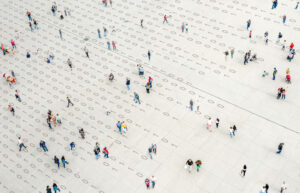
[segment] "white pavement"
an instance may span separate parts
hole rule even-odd
[[[17,82],[10,88],[3,77],[0,83],[0,129],[0,193],[44,193],[47,185],[57,183],[63,193],[139,193],[151,191],[161,193],[257,193],[267,182],[270,187],[269,192],[279,192],[282,181],[286,181],[289,193],[300,193],[300,127],[299,116],[300,76],[299,57],[300,9],[294,10],[297,0],[280,0],[277,9],[271,10],[272,2],[257,0],[150,0],[113,0],[113,6],[104,7],[100,0],[71,0],[57,1],[58,11],[70,8],[71,14],[60,21],[58,13],[55,18],[51,12],[52,0],[7,0],[0,3],[2,16],[0,34],[4,47],[11,47],[10,40],[15,40],[17,47],[15,54],[0,55],[0,74],[15,71]],[[276,43],[278,32],[282,32],[288,46],[294,41],[296,52],[295,59],[290,63],[286,59],[289,50],[281,51],[281,44]],[[48,109],[61,115],[63,124],[50,131],[46,121]],[[95,159],[93,148],[97,140],[101,147],[107,146],[111,157]],[[203,163],[198,174],[195,169],[189,174],[184,168],[185,162],[190,158],[194,161],[200,159]],[[210,132],[205,128],[208,117],[220,118],[220,127]],[[70,163],[67,167],[58,169],[53,161],[54,155],[65,156]],[[258,61],[243,65],[243,55],[249,50],[258,55]],[[27,9],[39,24],[39,30],[30,31],[26,14]],[[147,190],[143,181],[153,175],[158,179],[155,190]],[[146,151],[153,142],[158,145],[158,153],[151,161]],[[117,121],[125,121],[129,130],[125,135],[120,135],[116,127]],[[277,87],[287,88],[287,100],[276,100]],[[22,136],[28,151],[18,152],[17,136]],[[252,19],[253,38],[249,39],[245,24],[248,19]],[[150,95],[146,93],[145,86],[149,76],[154,78]],[[235,138],[229,138],[229,127],[235,124],[238,128]],[[107,51],[107,41],[116,41],[117,51]],[[287,84],[284,79],[287,67],[291,70],[292,84]],[[46,141],[49,150],[46,154],[38,147],[41,139]],[[143,64],[146,76],[139,77],[136,64]],[[224,51],[235,48],[234,57],[225,59]],[[56,56],[50,64],[45,62],[49,50]],[[141,104],[133,103],[133,92],[140,94]],[[243,179],[239,173],[245,163],[249,169]],[[85,141],[81,139],[78,131],[81,127],[87,132]],[[181,32],[181,23],[188,23],[189,33]],[[16,113],[15,117],[6,109],[10,103],[14,106]],[[275,153],[280,142],[285,142],[282,154]],[[269,45],[265,46],[263,33],[269,31]],[[126,77],[131,78],[131,91],[127,90],[125,83]],[[15,89],[19,90],[22,102],[18,102],[14,97]],[[190,99],[194,100],[195,107],[192,113],[188,108]],[[74,107],[66,108],[68,95],[74,103]],[[276,80],[271,80],[274,66],[278,69]],[[73,63],[73,71],[65,64],[69,57]],[[72,140],[76,143],[76,150],[70,151],[69,145]],[[89,50],[90,60],[86,57],[83,49],[86,45]],[[115,81],[111,82],[107,78],[111,72],[115,75]],[[169,24],[162,24],[165,13],[168,17]],[[264,69],[270,73],[265,79],[261,76]],[[146,58],[149,49],[152,53],[151,62]],[[103,38],[103,26],[108,30],[107,37]],[[282,23],[282,15],[288,15],[286,24]],[[144,28],[140,27],[140,19],[144,19]],[[97,36],[98,27],[101,31],[102,39]],[[28,50],[31,54],[31,59],[25,58]],[[58,37],[61,28],[64,40]],[[112,111],[107,117],[106,111]]]

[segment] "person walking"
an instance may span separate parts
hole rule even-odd
[[[34,28],[38,30],[39,28],[38,29],[38,24],[36,20],[34,18],[33,20]]]
[[[46,193],[52,193],[52,190],[49,186],[48,184],[46,188]]]
[[[48,149],[46,145],[45,141],[41,140],[40,142],[40,146],[44,151],[44,152],[48,151]]]
[[[157,145],[156,144],[152,144],[152,150],[155,155],[156,155],[157,151]]]
[[[185,24],[183,22],[181,26],[182,32],[184,32],[185,26]]]
[[[190,110],[193,111],[193,107],[194,103],[192,99],[190,99]]]
[[[241,171],[241,176],[244,177],[246,173],[247,169],[247,167],[248,166],[244,165]]]
[[[134,93],[134,101],[137,103],[141,104],[139,96],[135,91]]]
[[[188,169],[189,173],[192,171],[193,163],[194,162],[190,159],[188,159],[186,163],[186,164],[185,168]]]
[[[15,114],[15,110],[13,106],[12,105],[8,105],[8,110],[12,113],[13,117]]]
[[[277,72],[276,66],[275,68],[274,66],[273,75],[273,80],[275,80]]]
[[[28,17],[29,21],[32,21],[31,12],[27,11],[26,14]]]
[[[128,89],[129,91],[130,89],[130,79],[128,78],[126,78],[126,85]]]
[[[11,40],[12,50],[16,49],[16,46],[15,41]]]
[[[167,17],[168,16],[164,15],[163,25],[165,22],[168,23]]]
[[[278,146],[278,151],[275,153],[280,154],[281,153],[283,149],[284,143],[280,143]]]
[[[21,151],[23,147],[26,149],[28,148],[24,145],[24,143],[21,138],[22,137],[18,137],[18,139],[19,151]]]
[[[287,188],[287,186],[284,180],[283,183],[282,182],[280,193],[284,193],[282,192],[285,191]]]
[[[249,35],[250,40],[252,36],[252,30],[250,30]]]
[[[58,168],[60,168],[60,164],[59,160],[55,155],[54,157],[54,163],[57,164]]]
[[[268,193],[269,185],[267,184],[263,187],[265,188],[265,192]]]
[[[233,125],[233,136],[235,136],[235,131],[236,133],[237,129],[235,125]]]
[[[148,81],[150,85],[150,88],[152,88],[152,86],[153,78],[150,76],[149,75]]]
[[[30,22],[29,21],[29,26],[32,33],[33,30],[32,23]]]
[[[234,55],[234,49],[231,49],[230,53],[231,57],[232,59]]]
[[[113,40],[112,42],[112,46],[114,51],[116,50],[116,44]]]
[[[57,193],[58,190],[60,193],[60,190],[55,182],[54,184],[53,182],[53,189],[55,193]]]
[[[119,120],[116,125],[119,130],[120,134],[122,134],[122,127],[121,126],[122,124]]]
[[[70,163],[66,161],[64,156],[61,157],[61,162],[62,162],[64,169],[65,167],[65,165]]]
[[[68,103],[67,107],[69,107],[70,103],[73,107],[74,105],[71,101],[69,97],[66,98]]]
[[[79,135],[80,134],[82,139],[85,139],[85,133],[83,128],[82,127],[79,131]]]
[[[247,22],[247,30],[250,28],[251,24],[251,20],[249,19]]]
[[[144,26],[143,25],[144,20],[142,18],[140,21],[140,25],[143,29]]]
[[[212,129],[211,131],[212,121],[210,117],[209,116],[206,127],[211,133]]]
[[[49,129],[52,129],[51,121],[51,117],[48,117],[47,120],[47,122]]]
[[[61,119],[58,113],[56,116],[56,121],[60,126],[62,124]]]
[[[156,184],[156,179],[153,175],[151,178],[152,189],[154,189]]]
[[[104,37],[108,36],[107,35],[107,30],[104,26],[103,29],[104,33]]]
[[[107,41],[107,49],[110,50],[111,50],[111,46],[109,41]]]
[[[218,117],[216,120],[216,128],[220,127],[219,126],[219,123],[220,121]]]
[[[286,90],[284,89],[282,89],[281,95],[281,99],[285,100],[286,96]]]
[[[21,98],[20,98],[18,90],[15,90],[15,96],[18,101],[21,102]]]
[[[147,55],[148,55],[148,59],[150,62],[151,57],[151,53],[149,49]]]
[[[283,24],[287,23],[286,22],[286,15],[283,15]]]
[[[70,58],[68,58],[67,63],[71,70],[72,72],[72,60],[71,62]]]
[[[149,95],[150,91],[150,83],[148,81],[146,85],[145,84],[146,90],[146,91]]]
[[[73,142],[70,143],[70,148],[71,150],[75,149],[75,143]]]
[[[295,9],[297,10],[299,5],[299,1],[298,3],[297,1]]]
[[[233,134],[233,127],[230,127],[229,131],[230,133],[230,138],[232,138]]]
[[[104,158],[109,158],[109,152],[107,148],[105,147],[104,147],[103,152],[104,154]]]
[[[150,189],[150,181],[147,177],[145,180],[145,184],[147,189]]]
[[[153,150],[151,145],[148,149],[148,151],[150,159],[152,159],[152,152]]]
[[[84,47],[84,51],[85,53],[87,58],[89,58],[89,52],[86,46]]]
[[[60,28],[59,30],[59,35],[61,39],[63,39],[62,32]]]
[[[199,172],[199,170],[202,164],[201,160],[197,160],[195,163],[197,168],[197,172]]]
[[[101,34],[100,29],[97,29],[98,37],[99,38],[101,39]]]

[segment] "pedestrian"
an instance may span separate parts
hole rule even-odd
[[[266,193],[266,191],[265,186],[263,186],[260,192],[261,193]]]
[[[116,125],[119,130],[120,134],[122,134],[122,127],[121,126],[122,124],[119,120]]]
[[[24,145],[24,143],[21,138],[22,137],[18,137],[18,139],[19,151],[21,151],[23,147],[26,149],[28,148]]]
[[[146,91],[149,95],[150,91],[150,83],[148,81],[146,85],[145,84],[146,90]]]
[[[268,36],[268,32],[267,31],[264,33],[265,41],[266,46],[268,43],[268,39],[269,41]]]
[[[107,34],[107,29],[104,27],[103,26],[104,36],[105,38]]]
[[[290,51],[294,48],[294,44],[293,41],[290,45]]]
[[[149,62],[151,58],[151,53],[149,49],[148,51],[148,58]]]
[[[87,58],[89,58],[89,52],[86,46],[84,48],[85,53]]]
[[[279,32],[278,37],[277,43],[279,43],[281,39],[283,36],[281,32]]]
[[[46,188],[46,193],[52,193],[52,190],[49,186],[48,184]]]
[[[64,18],[63,13],[61,13],[60,18],[62,21]]]
[[[185,168],[188,169],[189,173],[192,171],[193,163],[194,162],[190,159],[188,159],[186,163]]]
[[[134,101],[137,103],[141,104],[139,97],[139,96],[135,91],[134,94]]]
[[[156,179],[153,175],[151,178],[152,189],[154,189],[156,184]]]
[[[26,58],[30,58],[31,56],[29,52],[26,53]]]
[[[284,40],[284,42],[282,44],[282,49],[284,52],[286,45],[286,40]]]
[[[290,70],[291,69],[287,68],[286,73],[286,75],[289,75],[290,74]]]
[[[107,46],[108,50],[111,50],[111,46],[109,41],[107,41]]]
[[[45,141],[41,140],[40,142],[40,146],[44,151],[44,152],[48,151]]]
[[[202,164],[201,160],[197,160],[195,163],[197,167],[197,172],[199,172],[199,170]]]
[[[63,122],[61,122],[61,119],[58,113],[56,116],[56,121],[59,125]]]
[[[186,33],[188,33],[188,24],[186,24],[185,27]]]
[[[5,50],[4,46],[5,45],[1,44],[1,49],[3,53],[4,56],[6,54],[6,50],[5,52],[6,48]]]
[[[15,90],[15,96],[18,101],[21,102],[21,98],[20,98],[18,90]]]
[[[233,136],[235,136],[235,131],[236,133],[237,129],[235,125],[233,125]]]
[[[163,25],[165,22],[168,23],[167,17],[168,16],[164,15]]]
[[[252,36],[252,30],[250,30],[249,34],[249,38],[253,37]]]
[[[94,152],[97,160],[98,158],[99,160],[100,154],[99,156],[100,150],[100,146],[99,148],[97,147],[94,148]]]
[[[145,184],[147,189],[150,189],[150,181],[147,177],[145,180]]]
[[[244,177],[246,173],[247,169],[247,167],[248,166],[244,165],[241,171],[241,176]]]
[[[190,101],[190,110],[193,111],[193,106],[194,104],[192,98]]]
[[[152,150],[155,155],[157,152],[157,145],[156,144],[152,144]]]
[[[216,120],[216,128],[220,127],[219,126],[219,123],[220,121],[218,117]]]
[[[55,182],[54,184],[53,182],[53,189],[55,193],[57,193],[58,190],[60,193],[60,190]]]
[[[80,134],[82,139],[85,139],[85,133],[83,128],[82,127],[79,131]]]
[[[68,16],[66,7],[64,10],[65,17],[66,16]]]
[[[38,27],[38,24],[36,20],[34,18],[33,20],[34,28],[36,29],[40,29]]]
[[[109,158],[109,152],[105,146],[103,150],[104,156],[105,158]]]
[[[112,42],[113,50],[116,50],[116,44],[113,40]]]
[[[32,21],[31,12],[27,11],[26,14],[28,17],[29,21]]]
[[[67,107],[69,107],[70,103],[73,107],[74,105],[71,101],[69,97],[66,98],[68,103]]]
[[[32,33],[33,30],[32,23],[30,22],[29,21],[29,26]]]
[[[274,0],[272,4],[272,9],[275,9],[277,7],[278,3],[278,1],[276,0]]]
[[[52,129],[51,122],[51,118],[49,118],[51,117],[47,118],[47,122],[49,129]]]
[[[263,187],[265,188],[265,192],[268,193],[269,185],[267,184]]]
[[[185,26],[183,22],[181,26],[182,32],[184,32]]]
[[[51,9],[53,16],[56,16],[56,6],[54,4]]]
[[[278,146],[278,151],[275,153],[280,154],[283,148],[284,144],[285,143],[280,143]]]
[[[230,133],[230,138],[232,138],[233,134],[233,127],[230,127],[229,131]]]
[[[100,29],[97,29],[99,39],[100,38],[101,40],[101,34]]]
[[[110,72],[109,79],[111,81],[115,80],[114,79],[114,75],[111,73]]]
[[[112,6],[112,0],[109,0],[110,4],[111,8]]]
[[[152,88],[152,86],[153,78],[150,76],[149,75],[148,81],[150,85],[150,88]]]
[[[224,52],[225,56],[225,61],[227,61],[227,58],[229,54],[229,52],[227,50]]]
[[[54,157],[54,163],[57,164],[58,168],[60,168],[60,164],[59,160],[55,155]]]
[[[297,11],[299,4],[299,2],[298,1],[295,8]]]
[[[212,129],[211,131],[212,121],[210,117],[209,116],[206,127],[211,133]]]
[[[234,49],[231,49],[230,53],[231,57],[232,59],[234,55]]]
[[[70,148],[71,150],[75,149],[75,143],[73,142],[70,143]]]
[[[12,105],[8,105],[8,110],[12,113],[13,117],[15,115],[15,111],[13,106]]]
[[[251,20],[249,19],[247,22],[247,30],[248,30],[251,24]]]
[[[65,165],[70,163],[66,161],[64,156],[61,157],[61,162],[62,162],[64,169],[65,167]]]
[[[152,159],[152,152],[153,150],[151,145],[148,149],[148,151],[150,159]]]
[[[140,25],[143,29],[144,26],[143,25],[144,20],[142,18],[140,21]]]
[[[128,89],[129,91],[130,89],[130,79],[128,78],[126,78],[126,85]]]
[[[62,32],[60,28],[59,30],[59,34],[61,39],[63,39],[62,34]]]
[[[286,15],[284,15],[283,18],[283,24],[285,24],[286,20]]]
[[[282,89],[281,95],[281,99],[283,99],[283,101],[286,97],[286,90],[284,89]]]
[[[273,80],[275,80],[277,72],[276,66],[275,68],[274,66],[273,75]]]
[[[71,58],[68,58],[67,63],[71,70],[72,72],[72,63],[70,59]]]
[[[123,130],[125,134],[128,130],[127,126],[123,120],[121,126],[122,132]]]
[[[11,40],[12,50],[16,49],[16,46],[15,41]]]
[[[281,186],[281,188],[280,193],[284,193],[282,192],[287,189],[287,186],[284,180],[283,183]]]

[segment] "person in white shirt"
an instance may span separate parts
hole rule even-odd
[[[207,122],[206,128],[209,129],[210,133],[212,131],[212,129],[211,131],[212,121],[210,117]]]
[[[152,175],[151,180],[152,188],[155,188],[156,180],[157,179],[153,176]]]
[[[26,150],[27,147],[26,147],[21,139],[21,137],[18,137],[18,139],[19,151],[23,150],[22,149],[23,146]]]
[[[282,192],[287,189],[287,187],[285,182],[284,180],[282,186],[281,184],[281,189],[280,193],[284,193]]]

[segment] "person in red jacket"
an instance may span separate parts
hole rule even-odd
[[[103,150],[104,156],[105,158],[109,158],[109,152],[105,146]]]
[[[291,51],[294,47],[293,41],[290,45],[290,49]]]
[[[152,77],[149,76],[148,83],[149,81],[150,87],[151,89],[152,87],[152,81],[153,81]]]

